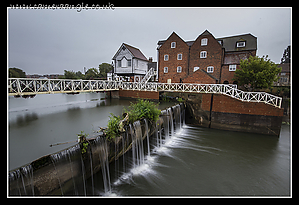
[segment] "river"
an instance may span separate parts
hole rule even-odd
[[[290,195],[290,125],[283,125],[279,138],[265,135],[217,130],[186,125],[175,131],[175,135],[165,142],[163,146],[153,149],[151,156],[146,159],[145,166],[133,171],[123,171],[118,163],[111,163],[110,168],[113,196],[145,196],[149,195],[166,196],[182,195],[187,196],[284,196]],[[91,136],[98,130],[98,126],[105,127],[109,118],[109,112],[120,115],[124,107],[130,105],[130,100],[105,99],[103,93],[83,93],[76,95],[57,94],[51,95],[38,95],[32,99],[14,98],[9,96],[9,127],[8,147],[9,151],[9,170],[16,168],[42,156],[69,147],[75,143],[50,147],[49,145],[59,142],[73,141],[77,139],[77,134],[83,131]],[[94,188],[96,195],[103,195],[100,171],[94,178]],[[167,107],[174,103],[160,103],[160,109]],[[123,180],[129,176],[130,180]]]

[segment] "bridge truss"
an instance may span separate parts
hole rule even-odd
[[[8,96],[21,96],[41,94],[70,93],[86,92],[105,91],[112,91],[121,89],[124,90],[153,91],[160,92],[158,91],[177,92],[200,93],[208,93],[223,94],[242,101],[251,102],[260,102],[281,108],[282,99],[281,97],[275,96],[265,92],[247,92],[237,89],[236,86],[224,84],[202,84],[180,83],[163,83],[149,82],[145,83],[141,82],[133,82],[111,81],[103,80],[61,79],[44,79],[22,78],[8,78]]]

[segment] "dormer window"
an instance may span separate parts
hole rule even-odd
[[[176,42],[171,42],[171,48],[176,48]]]
[[[245,47],[246,43],[245,41],[240,41],[242,42],[237,42],[237,47]]]

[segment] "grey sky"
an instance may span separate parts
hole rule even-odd
[[[207,28],[216,38],[221,37],[247,33],[251,33],[258,38],[258,47],[257,56],[268,55],[270,59],[276,63],[280,63],[280,59],[285,48],[291,44],[291,8],[285,8],[132,8],[116,8],[113,10],[83,10],[79,13],[75,10],[49,10],[15,9],[8,9],[8,66],[21,68],[28,74],[47,74],[54,73],[63,74],[63,69],[83,72],[83,68],[95,67],[104,62],[111,63],[111,59],[123,42],[139,48],[147,58],[151,57],[157,61],[157,42],[167,38],[174,30],[183,40],[194,40]]]

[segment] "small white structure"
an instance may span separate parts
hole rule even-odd
[[[140,82],[143,77],[144,77],[148,70],[148,60],[139,49],[124,43],[123,43],[118,50],[112,59],[113,61],[114,67],[113,74],[107,74],[107,79],[111,77],[112,80],[112,75],[117,76],[118,76],[119,80],[129,81]]]

